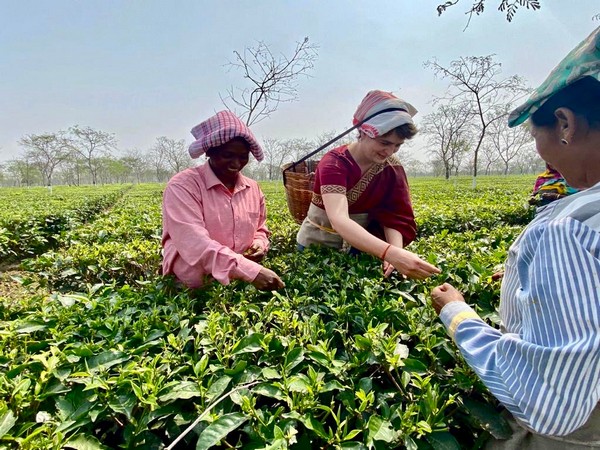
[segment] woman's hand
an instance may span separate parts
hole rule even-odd
[[[269,269],[262,267],[258,274],[252,282],[252,283],[257,289],[262,290],[268,291],[277,290],[285,287],[285,284],[276,273]]]
[[[386,261],[390,264],[402,274],[413,279],[424,279],[434,274],[441,273],[440,269],[425,261],[415,254],[404,249],[392,245],[386,253]],[[384,266],[385,274],[390,269]]]
[[[383,261],[383,267],[384,277],[386,278],[390,276],[393,272],[395,269],[395,267],[393,265],[386,261]]]
[[[491,279],[495,281],[498,280],[502,279],[504,275],[504,271],[499,271],[492,274]]]
[[[254,241],[252,244],[243,254],[244,257],[255,262],[259,262],[266,256],[266,251],[262,244],[258,241]]]
[[[443,284],[433,289],[431,293],[432,301],[432,305],[438,315],[444,306],[449,303],[457,301],[464,302],[464,297],[458,290],[448,283]]]

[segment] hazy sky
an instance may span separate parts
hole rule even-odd
[[[442,0],[387,0],[383,1],[333,0],[203,0],[189,1],[109,0],[65,1],[0,0],[0,161],[17,157],[23,153],[17,142],[23,135],[60,131],[76,124],[114,133],[120,150],[135,148],[146,151],[160,135],[191,142],[190,128],[223,107],[219,97],[232,85],[242,85],[242,74],[226,68],[234,53],[263,40],[275,52],[289,53],[306,35],[320,50],[312,77],[299,80],[299,102],[284,104],[269,118],[252,127],[258,138],[313,138],[326,131],[347,129],[355,108],[369,89],[391,90],[419,108],[417,123],[431,110],[431,95],[443,93],[446,85],[422,64],[435,56],[443,65],[461,56],[496,55],[505,75],[523,75],[531,86],[537,86],[566,53],[600,24],[592,18],[600,12],[599,0],[541,0],[541,11],[519,10],[511,24],[496,10],[499,0],[488,0],[485,14],[473,18],[466,31],[466,10],[473,0],[463,0],[438,18],[436,7]],[[414,157],[424,158],[424,148],[418,140],[413,146]]]

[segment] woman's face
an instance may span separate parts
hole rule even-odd
[[[240,171],[246,166],[249,161],[249,150],[247,145],[243,139],[233,139],[220,147],[211,151],[209,158],[209,162],[212,169],[216,176],[225,184],[234,185]]]
[[[552,161],[555,157],[554,155],[558,141],[555,129],[552,127],[541,126],[539,127],[531,123],[531,134],[535,141],[537,151],[541,158],[552,166],[556,167],[554,162]]]
[[[370,162],[382,164],[389,157],[396,153],[404,142],[404,138],[400,137],[393,131],[392,131],[376,138],[371,138],[363,134],[361,136],[361,146],[363,149],[363,153]]]
[[[536,126],[531,122],[531,134],[535,141],[537,152],[543,160],[558,171],[572,187],[581,188],[579,180],[580,176],[580,168],[575,156],[574,149],[562,144],[559,130],[557,125],[553,127],[541,126]]]

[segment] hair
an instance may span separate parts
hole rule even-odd
[[[392,130],[398,137],[408,140],[412,139],[416,135],[418,131],[417,127],[412,123],[407,123],[397,127]]]
[[[230,140],[225,143],[220,145],[221,146],[213,147],[209,148],[206,152],[206,156],[210,158],[220,151],[223,147],[234,141],[238,141],[243,143],[249,152],[251,151],[251,147],[248,141],[242,137],[236,136]]]
[[[406,123],[395,128],[391,130],[384,134],[384,136],[393,133],[399,137],[403,139],[407,140],[411,139],[417,134],[418,130],[414,124],[410,123]],[[362,132],[359,128],[357,138],[359,138]]]
[[[592,128],[600,128],[600,82],[591,76],[587,76],[567,86],[550,97],[531,117],[531,121],[535,126],[542,127],[551,127],[555,125],[557,121],[555,114],[556,109],[563,107],[570,109],[577,115],[584,117],[590,124]]]

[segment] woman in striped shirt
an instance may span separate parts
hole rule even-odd
[[[541,211],[510,248],[502,284],[500,304],[501,330],[497,330],[483,322],[474,310],[465,303],[462,295],[448,283],[432,290],[433,305],[468,363],[512,415],[513,438],[504,441],[496,440],[489,443],[489,448],[520,449],[569,449],[600,448],[600,270],[600,28],[598,28],[563,60],[526,102],[509,115],[509,126],[517,126],[530,117],[532,133],[540,156],[559,171],[568,183],[581,191],[553,202]]]

